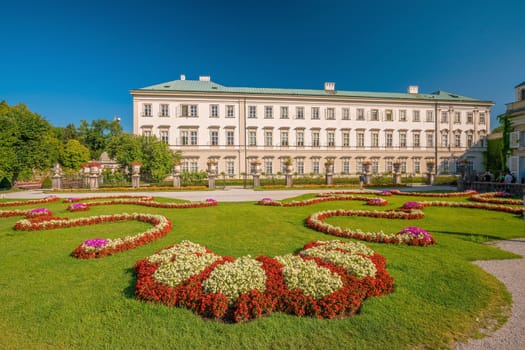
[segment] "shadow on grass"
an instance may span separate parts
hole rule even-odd
[[[495,240],[499,241],[503,241],[508,240],[503,238],[499,236],[495,236],[483,234],[467,233],[463,232],[449,231],[430,231],[430,230],[427,232],[432,233],[438,233],[454,235],[463,237],[461,239],[473,242],[483,242]],[[525,240],[518,240],[518,242],[525,242]]]
[[[130,276],[129,283],[130,281],[129,286],[122,290],[123,295],[128,298],[131,299],[136,299],[135,294],[135,287],[137,279],[137,277],[133,268],[129,268],[124,271]]]

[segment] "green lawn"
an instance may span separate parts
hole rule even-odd
[[[477,335],[478,318],[504,320],[503,307],[511,302],[510,296],[500,282],[469,261],[480,259],[503,259],[517,256],[480,243],[494,239],[503,239],[523,236],[524,219],[511,214],[482,210],[435,207],[425,208],[425,219],[409,221],[347,217],[330,218],[328,223],[368,230],[381,230],[391,234],[406,226],[416,225],[426,229],[437,239],[437,245],[428,247],[401,246],[366,243],[373,249],[387,258],[387,270],[395,279],[395,291],[390,295],[367,299],[358,315],[342,320],[322,320],[296,317],[279,313],[243,324],[227,324],[203,319],[187,310],[140,302],[134,298],[134,263],[160,249],[186,239],[206,246],[216,253],[236,257],[249,254],[274,256],[296,251],[309,241],[337,239],[304,227],[304,220],[309,214],[326,209],[369,209],[384,210],[400,207],[404,202],[431,200],[419,197],[395,196],[386,198],[390,204],[386,207],[370,207],[358,201],[327,202],[311,206],[286,208],[257,206],[253,203],[221,203],[216,207],[196,209],[160,209],[127,205],[95,206],[89,212],[69,213],[65,204],[57,202],[44,205],[21,206],[17,208],[47,207],[57,216],[78,217],[112,213],[133,212],[165,214],[173,223],[173,229],[167,236],[149,245],[101,259],[83,260],[73,258],[69,255],[83,240],[96,237],[112,238],[143,231],[151,225],[138,222],[124,222],[76,228],[33,232],[14,231],[12,227],[19,218],[0,218],[0,348],[5,349],[231,349],[246,348],[269,349],[372,349],[443,348],[450,347],[454,341]]]

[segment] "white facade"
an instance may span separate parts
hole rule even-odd
[[[505,114],[509,116],[512,127],[512,131],[510,135],[510,141],[511,155],[508,159],[508,163],[507,165],[510,170],[517,178],[518,183],[523,183],[525,180],[525,81],[515,87],[515,93],[516,101],[506,105],[507,109]]]
[[[208,159],[218,161],[218,171],[233,175],[250,172],[250,162],[257,159],[262,165],[263,173],[282,173],[283,161],[289,157],[294,161],[295,172],[299,174],[323,173],[325,160],[333,160],[335,173],[354,175],[361,172],[361,162],[372,161],[372,170],[377,173],[391,172],[393,162],[401,162],[401,171],[410,174],[425,173],[427,160],[438,161],[438,173],[455,173],[455,164],[461,158],[469,161],[474,170],[482,173],[482,152],[486,150],[486,137],[490,129],[490,109],[493,103],[440,91],[432,94],[420,94],[417,87],[411,86],[408,93],[384,93],[337,91],[334,83],[327,83],[324,90],[309,90],[225,87],[211,81],[209,77],[202,77],[198,80],[187,80],[182,75],[182,79],[131,91],[133,102],[134,133],[140,135],[154,135],[168,143],[172,148],[182,151],[185,170],[204,170]]]

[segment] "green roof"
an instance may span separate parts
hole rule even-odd
[[[515,86],[515,88],[522,87],[520,86],[525,86],[525,81]]]
[[[134,90],[133,92],[147,91],[170,92],[193,92],[216,93],[228,93],[251,94],[255,95],[260,94],[283,95],[312,96],[328,96],[349,97],[362,98],[395,99],[427,100],[446,101],[469,102],[483,102],[492,103],[489,101],[485,101],[440,90],[430,94],[416,94],[388,92],[345,91],[341,90],[330,91],[310,89],[261,88],[249,87],[229,87],[221,85],[212,81],[190,80],[175,80]]]

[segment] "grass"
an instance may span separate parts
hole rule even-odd
[[[134,212],[159,213],[167,216],[173,221],[173,230],[165,237],[149,245],[99,260],[76,260],[69,255],[84,239],[98,237],[111,238],[142,231],[149,226],[139,222],[123,222],[96,226],[35,232],[18,232],[11,229],[18,218],[4,218],[0,219],[0,338],[0,347],[4,349],[173,349],[238,349],[242,348],[265,349],[346,349],[351,348],[370,349],[442,348],[451,347],[454,341],[479,336],[479,317],[486,322],[495,319],[501,324],[505,319],[504,309],[511,303],[510,295],[499,281],[473,264],[471,260],[516,258],[516,255],[480,243],[494,239],[505,239],[523,236],[523,219],[511,214],[471,209],[432,207],[424,209],[426,218],[416,221],[387,220],[356,217],[341,217],[328,219],[331,224],[371,230],[382,229],[386,232],[396,232],[405,226],[416,225],[425,228],[436,237],[439,244],[426,248],[366,243],[373,249],[387,258],[389,273],[395,277],[395,290],[392,294],[367,300],[358,315],[343,320],[321,320],[296,317],[278,313],[244,324],[228,324],[202,319],[187,310],[144,303],[133,298],[135,278],[132,267],[135,262],[166,246],[188,239],[207,246],[217,253],[236,257],[249,254],[274,256],[296,251],[309,241],[335,239],[304,227],[304,219],[310,214],[324,209],[351,208],[386,210],[399,207],[403,202],[430,200],[418,197],[388,196],[389,206],[379,208],[367,206],[358,201],[325,202],[313,206],[285,208],[257,206],[253,203],[220,203],[218,207],[195,209],[160,209],[127,205],[92,207],[89,212],[68,213],[64,203],[52,203],[45,205],[57,216],[77,217],[111,213]]]

